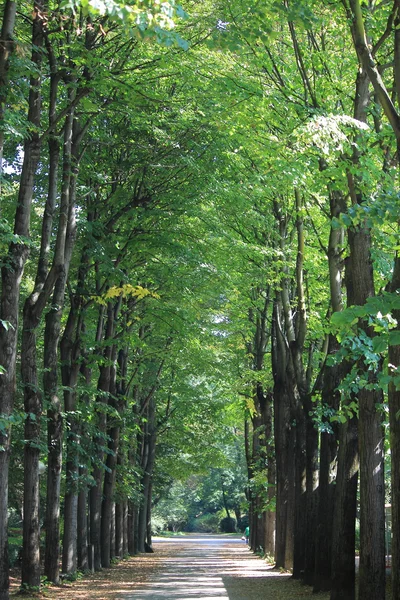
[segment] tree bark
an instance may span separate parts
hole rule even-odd
[[[340,404],[340,395],[338,388],[341,381],[343,369],[338,365],[328,365],[325,360],[322,370],[322,406],[328,410],[327,416],[323,417],[323,421],[325,430],[321,432],[320,443],[320,458],[317,523],[316,527],[314,592],[331,590],[332,545],[333,531],[334,497],[335,480],[337,471],[338,434],[338,427],[330,418],[330,411],[338,412]],[[342,227],[331,228],[328,245],[328,257],[331,305],[333,314],[342,310],[342,283],[344,232]],[[346,207],[345,199],[340,191],[332,190],[329,195],[330,201],[330,213],[331,219],[339,217]],[[334,355],[339,348],[339,344],[334,336],[330,335],[328,341],[327,358]]]
[[[47,485],[45,573],[49,580],[55,583],[59,581],[60,514],[60,492],[62,465],[63,422],[61,402],[58,391],[58,348],[61,330],[61,321],[64,303],[66,284],[76,236],[75,205],[75,172],[72,165],[74,120],[74,111],[72,107],[73,91],[69,98],[71,105],[65,124],[64,133],[63,177],[60,210],[60,218],[59,231],[54,259],[56,264],[62,262],[63,268],[56,281],[51,308],[46,316],[46,321],[44,341],[44,361],[45,371],[43,380],[45,396],[48,404],[47,416],[48,448],[48,474]]]
[[[3,11],[3,17],[0,40],[0,123],[4,123],[4,118],[9,82],[8,72],[9,68],[10,56],[14,50],[15,46],[13,38],[17,3],[12,0],[6,0]],[[1,191],[1,179],[3,175],[3,160],[4,138],[4,130],[2,126],[0,129],[0,193]]]
[[[113,348],[112,340],[114,336],[115,330],[117,311],[110,301],[107,308],[107,322],[104,340],[107,344],[104,351],[104,364],[99,367],[100,375],[99,373],[98,388],[99,394],[96,401],[98,407],[97,416],[97,425],[98,433],[95,435],[94,442],[96,450],[96,461],[93,465],[92,475],[95,483],[90,490],[90,542],[94,547],[94,568],[96,571],[101,570],[102,566],[101,557],[101,512],[103,488],[103,469],[102,465],[104,456],[104,437],[106,433],[106,414],[102,405],[108,403],[108,396],[110,391],[111,377],[111,367]]]
[[[119,444],[120,427],[114,415],[113,419],[114,423],[109,429],[108,434],[109,439],[105,473],[104,472],[101,520],[101,559],[102,567],[106,568],[110,567],[111,553],[112,506],[115,487],[116,467]],[[113,347],[113,355],[111,359],[113,364],[110,371],[110,396],[109,405],[118,410],[118,405],[113,399],[116,395],[116,365],[115,367],[117,349]]]
[[[147,536],[147,526],[148,504],[150,500],[149,495],[155,459],[156,441],[156,432],[155,413],[156,409],[154,395],[152,395],[148,405],[148,411],[146,427],[143,441],[142,464],[143,473],[142,482],[142,502],[139,509],[138,532],[138,552],[145,553],[145,544]]]
[[[392,554],[392,599],[400,598],[400,489],[400,392],[399,385],[392,380],[389,385],[388,396],[389,406],[390,439],[391,457],[391,503],[392,525],[391,556]],[[394,376],[397,374],[394,366],[400,365],[400,346],[395,346],[389,346],[389,364],[392,365],[390,374]],[[391,284],[391,291],[395,293],[400,289],[400,258],[396,256],[394,272]],[[398,324],[400,323],[400,310],[397,310],[392,313]]]
[[[21,584],[25,586],[40,589],[39,516],[39,464],[41,399],[37,389],[24,387],[24,406],[27,416],[25,424],[24,476],[24,516]],[[28,120],[33,126],[32,133],[24,145],[24,157],[17,208],[15,232],[29,237],[30,208],[32,200],[35,173],[39,159],[41,144],[39,134],[41,107],[41,86],[40,75],[31,76],[30,87]],[[19,286],[28,252],[25,246],[18,248],[10,248],[10,265],[15,270],[12,275],[3,279],[3,292],[12,289],[17,303],[19,298]],[[44,39],[44,25],[42,16],[45,10],[45,4],[36,3],[34,9],[32,44],[32,61],[40,74],[42,59],[42,50]],[[31,369],[35,370],[37,365],[25,363],[24,367],[29,381],[35,376]],[[4,266],[5,275],[9,267]],[[12,319],[5,317],[13,324]]]
[[[287,385],[286,375],[288,355],[282,332],[280,300],[276,299],[274,303],[272,327],[272,369],[274,380],[274,431],[276,462],[276,523],[275,562],[277,568],[292,569],[293,565],[294,531],[294,492],[295,470],[293,447],[295,447],[295,429],[293,425],[294,416],[292,409],[291,397]]]

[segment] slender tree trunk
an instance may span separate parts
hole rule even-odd
[[[139,510],[138,533],[138,552],[145,552],[145,544],[147,532],[147,522],[149,495],[155,458],[156,443],[155,410],[155,399],[152,395],[148,407],[148,417],[146,433],[143,442],[145,447],[144,458],[142,465],[143,470],[142,487],[142,502]]]
[[[124,538],[123,531],[123,503],[117,501],[115,511],[115,527],[116,549],[116,556],[122,559],[123,555],[123,536]],[[131,544],[129,550],[130,555],[134,554],[134,548],[131,539]]]
[[[106,418],[105,411],[100,408],[98,415],[97,427],[98,431],[94,440],[97,455],[97,459],[93,466],[92,475],[95,483],[90,490],[90,542],[94,547],[94,568],[96,571],[101,570],[102,566],[101,557],[101,512],[103,488],[103,469],[101,465],[104,455],[104,438],[106,431]],[[107,402],[107,398],[110,390],[111,378],[111,361],[113,349],[111,342],[114,336],[116,314],[113,305],[109,302],[107,310],[107,323],[105,335],[105,340],[107,344],[104,352],[105,364],[100,366],[100,372],[98,384],[99,395],[96,401],[99,407]]]
[[[117,456],[118,452],[120,428],[118,422],[109,429],[108,435],[109,439],[106,463],[106,469],[104,474],[102,504],[101,519],[101,559],[102,567],[106,568],[110,567],[111,549],[112,509],[115,484]],[[113,366],[111,367],[110,378],[110,396],[109,405],[117,409],[117,405],[113,400],[116,394],[116,384],[115,380],[116,374],[116,369],[115,365],[116,357],[116,349],[114,346],[112,360]]]
[[[318,499],[318,510],[316,536],[314,592],[331,590],[332,545],[333,533],[334,496],[337,467],[338,437],[338,426],[330,421],[329,416],[324,420],[326,431],[321,432],[320,451],[320,469]],[[340,395],[337,390],[341,380],[341,370],[338,365],[324,366],[322,389],[322,406],[335,411],[339,410],[340,400]],[[338,348],[338,343],[334,337],[330,335],[328,351],[328,356],[335,353]]]
[[[66,120],[64,131],[63,177],[60,211],[60,241],[55,252],[55,262],[63,261],[63,268],[56,282],[52,302],[52,306],[46,316],[46,322],[44,342],[44,361],[45,371],[43,380],[45,396],[48,404],[47,416],[48,450],[48,474],[47,485],[45,573],[49,580],[55,583],[59,581],[60,516],[60,492],[62,465],[62,451],[63,431],[62,408],[58,390],[58,348],[61,330],[61,321],[64,303],[66,284],[76,236],[75,205],[75,175],[72,164],[74,110],[71,108]],[[76,569],[76,555],[74,555],[75,567]],[[73,94],[68,100],[73,101]]]
[[[400,480],[400,391],[399,386],[392,381],[389,386],[389,392],[388,394],[389,402],[390,440],[391,456],[391,503],[392,525],[392,542],[391,546],[392,562],[392,600],[400,597],[400,488],[399,484]],[[398,256],[396,258],[394,272],[391,284],[391,291],[396,292],[400,287],[400,260]],[[389,346],[389,365],[400,365],[400,345]],[[399,325],[400,323],[400,310],[396,310],[393,315]],[[391,372],[392,376],[396,374],[393,367],[390,368],[395,372]]]
[[[4,122],[5,107],[8,94],[9,82],[8,72],[9,68],[10,56],[14,50],[15,44],[13,40],[14,29],[17,3],[12,0],[6,0],[3,11],[3,17],[0,40],[0,123]],[[0,129],[0,180],[3,175],[3,160],[4,138],[4,131],[3,126]],[[0,194],[1,192],[1,180],[0,182]],[[0,212],[1,215],[1,207]]]
[[[295,505],[294,528],[294,545],[293,568],[293,577],[297,579],[303,579],[305,570],[306,546],[307,536],[310,533],[307,530],[307,491],[306,482],[307,468],[306,445],[306,421],[302,407],[300,407],[300,399],[295,397],[292,401],[297,406],[295,424],[295,482]]]
[[[332,550],[335,478],[337,469],[338,438],[339,434],[337,425],[330,422],[329,411],[327,416],[323,418],[324,430],[321,434],[320,445],[320,460],[317,521],[316,527],[314,592],[331,590]],[[342,227],[335,228],[331,227],[328,246],[328,257],[331,305],[333,314],[342,310],[342,274],[343,264],[342,255],[344,243],[344,232]],[[322,396],[321,400],[323,409],[338,411],[340,404],[340,394],[338,390],[343,370],[340,365],[328,365],[325,360],[322,370]],[[338,218],[345,209],[345,200],[341,192],[334,190],[330,192],[330,218]],[[334,336],[330,335],[328,340],[327,357],[334,355],[339,348],[339,344]]]
[[[379,406],[384,401],[381,390],[363,388],[358,393],[359,417],[360,494],[360,563],[359,600],[385,600],[385,520],[384,463],[382,413]],[[349,262],[351,282],[351,291],[349,295],[357,305],[363,305],[369,297],[375,295],[372,264],[370,253],[371,245],[370,232],[364,223],[358,227],[349,230],[350,257]],[[369,337],[375,336],[373,330],[367,325],[361,326]],[[362,362],[360,366],[367,373],[368,366]],[[373,374],[370,378],[373,384]]]
[[[110,536],[110,557],[111,559],[115,557],[116,557],[116,504],[113,500],[112,505],[111,511]]]
[[[78,495],[77,518],[77,568],[84,572],[89,569],[88,546],[87,510],[88,496],[87,488],[86,484],[81,484],[81,488]],[[87,478],[87,468],[80,468],[79,475],[81,480]]]
[[[355,596],[355,524],[357,504],[356,505],[358,478],[358,421],[354,415],[351,419],[339,425],[339,446],[337,476],[335,489],[332,549],[332,586],[330,600],[354,600]]]
[[[361,504],[360,527],[360,579],[359,598],[363,600],[379,600],[385,596],[384,518],[383,459],[381,420],[374,401],[380,403],[381,399],[374,390],[363,389],[359,399],[360,415],[360,438],[365,446],[360,444],[360,471],[361,475],[360,488]],[[392,94],[386,88],[371,51],[364,26],[364,18],[359,0],[350,0],[349,4],[354,45],[361,65],[359,71],[365,73],[373,85],[375,93],[389,121],[397,142],[397,156],[400,157],[400,117],[392,101]],[[399,71],[400,49],[400,36],[398,32],[398,6],[395,2],[395,33],[394,37],[395,85],[398,101],[400,93]],[[365,252],[361,266],[364,275],[369,275],[364,293],[367,297],[373,293],[372,269],[369,254]],[[363,239],[367,233],[365,227],[361,229],[360,247],[366,245]],[[400,351],[393,348],[391,354],[400,355]],[[398,487],[398,481],[394,481],[393,485]],[[390,387],[389,394],[393,393],[393,387]],[[393,536],[398,536],[400,532],[396,531]],[[396,586],[399,578],[394,577]],[[392,404],[393,397],[388,403]]]
[[[295,470],[294,465],[295,429],[293,425],[294,414],[293,416],[291,401],[286,379],[287,351],[282,334],[280,301],[276,300],[274,306],[272,336],[272,366],[274,381],[274,429],[276,464],[276,525],[275,560],[277,568],[291,569],[293,565],[294,523],[294,476]]]
[[[41,408],[41,399],[36,390],[24,389],[24,405],[25,411],[28,416],[25,422],[24,478],[24,512],[23,535],[22,568],[21,579],[22,585],[40,589],[39,514],[39,452]],[[41,144],[39,136],[41,106],[40,81],[39,76],[32,76],[30,83],[29,106],[28,121],[34,126],[29,140],[24,143],[24,156],[17,209],[16,233],[29,236],[30,207],[32,199],[35,173],[39,158]],[[40,73],[42,61],[43,33],[44,26],[42,16],[45,11],[45,4],[36,3],[34,10],[32,45],[32,61]],[[4,277],[2,291],[13,290],[15,299],[18,303],[20,280],[28,253],[28,249],[23,246],[18,250],[11,248],[10,263],[13,267],[14,272],[7,282]],[[32,365],[25,365],[28,369],[37,367]],[[5,266],[3,270],[5,275],[9,267]],[[14,325],[14,321],[6,318]]]
[[[127,542],[128,546],[128,552],[131,556],[135,554],[135,537],[134,533],[135,527],[135,509],[132,501],[128,500],[127,504],[128,506],[128,523],[127,536],[128,538]]]
[[[128,556],[128,520],[129,522],[128,513],[128,502],[124,499],[123,506],[123,552],[124,556]]]

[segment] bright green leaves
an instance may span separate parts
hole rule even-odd
[[[361,388],[386,387],[391,380],[396,386],[400,385],[400,379],[396,370],[386,375],[384,371],[382,359],[386,357],[389,346],[400,345],[400,333],[397,321],[393,316],[394,312],[400,310],[400,293],[385,293],[381,295],[369,298],[364,306],[351,306],[340,312],[334,313],[331,318],[334,333],[341,344],[340,350],[336,354],[334,358],[330,359],[331,364],[344,360],[355,363],[351,371],[343,380],[341,388],[345,393],[355,393]]]
[[[143,40],[154,39],[159,43],[168,46],[176,44],[184,50],[188,50],[188,43],[173,31],[177,19],[186,19],[187,15],[181,6],[175,3],[175,0],[166,1],[156,0],[138,0],[130,4],[121,3],[114,0],[66,0],[61,7],[65,9],[71,9],[75,12],[82,10],[83,14],[102,17],[106,16],[113,20],[120,22],[135,36]]]

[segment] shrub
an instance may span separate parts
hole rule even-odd
[[[188,522],[187,531],[202,533],[218,533],[219,529],[219,522],[220,520],[217,514],[213,513],[207,513],[201,516],[193,518]]]
[[[236,521],[234,518],[230,517],[226,517],[220,520],[219,527],[220,531],[224,533],[235,533],[236,531]]]

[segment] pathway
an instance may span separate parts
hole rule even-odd
[[[253,555],[241,539],[224,536],[210,535],[192,535],[179,538],[166,539],[156,538],[152,544],[156,553],[163,543],[169,545],[168,557],[164,559],[154,573],[145,581],[136,586],[133,590],[118,596],[118,600],[219,600],[223,599],[236,600],[260,600],[264,599],[276,600],[281,598],[287,600],[315,598],[309,590],[299,586],[297,582],[289,581],[289,576],[273,570],[261,559]]]

